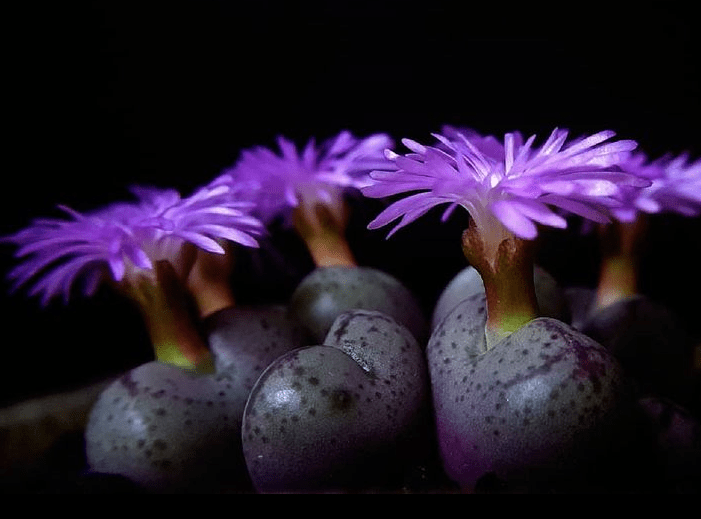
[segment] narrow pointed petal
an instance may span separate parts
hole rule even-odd
[[[491,205],[491,209],[500,222],[516,236],[525,239],[534,239],[538,233],[536,225],[527,217],[522,213],[512,204],[506,201],[497,201]]]
[[[493,217],[519,237],[533,239],[538,233],[537,224],[558,228],[566,228],[566,219],[553,211],[551,207],[562,209],[598,222],[608,222],[613,208],[621,205],[622,189],[641,189],[645,182],[639,176],[620,171],[620,160],[638,145],[632,140],[610,141],[616,134],[607,130],[567,142],[568,130],[555,128],[540,147],[534,148],[535,135],[525,140],[520,132],[507,133],[501,143],[491,136],[483,137],[473,130],[464,130],[449,127],[441,134],[434,134],[438,146],[427,146],[410,139],[401,140],[412,152],[405,155],[392,153],[391,157],[398,168],[390,173],[371,173],[372,184],[362,190],[364,195],[372,197],[393,196],[405,193],[407,202],[395,201],[373,221],[371,228],[378,228],[400,218],[400,227],[414,220],[424,211],[423,200],[432,200],[431,204],[452,203],[444,215],[445,220],[457,203],[466,208],[473,218],[483,221],[482,229],[500,229],[485,220]],[[429,198],[420,198],[421,193]]]

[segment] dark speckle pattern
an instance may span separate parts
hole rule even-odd
[[[247,395],[234,389],[232,376],[226,373],[204,376],[196,376],[177,367],[154,361],[135,368],[116,381],[103,392],[92,409],[85,432],[86,453],[89,469],[95,472],[123,476],[145,488],[156,491],[171,491],[197,488],[198,484],[216,481],[240,481],[246,472],[240,450],[240,425]]]
[[[593,462],[594,453],[609,453],[624,435],[631,398],[631,393],[618,363],[601,345],[558,320],[547,318],[534,319],[486,352],[484,347],[485,299],[483,294],[476,294],[462,302],[439,323],[428,342],[427,353],[440,453],[448,476],[461,485],[473,489],[481,476],[492,473],[504,480],[512,480],[569,474]]]
[[[244,455],[254,486],[261,491],[295,491],[332,489],[351,484],[352,475],[358,466],[378,459],[386,449],[394,448],[410,435],[428,401],[428,377],[422,351],[411,333],[388,316],[376,311],[354,310],[340,316],[328,332],[324,345],[311,346],[290,352],[276,360],[262,375],[252,392],[244,414],[242,431]],[[371,470],[383,469],[381,463]]]
[[[265,368],[276,358],[290,350],[310,344],[309,338],[301,325],[289,313],[287,307],[279,305],[253,307],[234,307],[221,310],[208,317],[202,325],[214,358],[216,370],[235,373],[236,382],[247,394]]]
[[[205,481],[205,476],[222,480],[245,478],[245,465],[242,459],[240,429],[245,404],[251,389],[265,367],[282,354],[306,344],[307,337],[301,326],[289,316],[284,306],[253,307],[236,307],[224,309],[208,317],[202,325],[214,356],[217,375],[197,377],[175,367],[156,362],[148,363],[126,373],[104,392],[94,407],[85,433],[87,457],[91,470],[124,476],[147,488],[168,491],[180,488],[190,488]]]

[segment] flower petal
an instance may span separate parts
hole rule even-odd
[[[521,238],[530,240],[535,238],[538,234],[536,225],[513,205],[507,201],[501,200],[491,204],[490,208],[501,223],[515,235]]]
[[[608,221],[612,210],[620,205],[624,190],[642,189],[650,181],[620,170],[620,160],[638,145],[633,140],[609,141],[616,133],[607,130],[566,143],[568,131],[556,127],[540,148],[534,149],[535,135],[524,141],[520,132],[507,133],[502,144],[490,137],[483,137],[471,130],[462,131],[449,127],[443,134],[433,134],[439,144],[434,148],[409,139],[401,140],[411,152],[402,156],[395,153],[389,155],[397,167],[394,171],[382,173],[370,172],[371,184],[361,190],[364,195],[377,198],[414,192],[402,201],[395,201],[373,221],[370,228],[376,228],[401,218],[399,226],[405,225],[424,213],[427,207],[443,203],[459,204],[467,208],[472,217],[481,221],[483,229],[500,229],[485,221],[491,216],[483,209],[488,207],[492,217],[516,235],[525,238],[533,238],[537,233],[537,223],[558,228],[566,228],[566,220],[546,206],[551,205],[600,222]],[[451,206],[444,214],[444,220],[455,207]]]

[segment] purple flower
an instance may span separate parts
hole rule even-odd
[[[13,281],[13,290],[38,277],[30,291],[30,295],[42,294],[41,301],[44,306],[56,294],[63,293],[64,301],[68,300],[72,285],[80,278],[84,281],[83,295],[91,295],[107,274],[117,283],[134,273],[152,270],[154,262],[163,259],[174,261],[185,242],[214,253],[225,253],[218,240],[230,240],[249,247],[257,247],[256,235],[261,234],[263,227],[259,221],[248,214],[252,205],[247,202],[237,202],[228,197],[226,185],[215,188],[203,188],[183,199],[176,190],[139,187],[132,188],[138,201],[115,203],[94,211],[83,214],[64,206],[58,207],[68,214],[69,219],[52,218],[35,220],[26,228],[2,240],[19,246],[15,256],[25,260],[8,274]]]
[[[313,137],[300,152],[291,141],[283,137],[278,137],[279,155],[267,148],[259,146],[243,151],[238,161],[209,185],[231,185],[246,198],[254,201],[256,205],[255,215],[267,223],[278,216],[287,216],[291,208],[304,204],[320,203],[331,206],[337,203],[345,189],[360,188],[369,184],[368,174],[371,170],[392,169],[393,165],[384,155],[384,150],[393,144],[386,134],[375,134],[363,139],[356,139],[349,131],[342,131],[336,136],[325,141],[318,147]]]
[[[638,212],[650,213],[672,212],[687,216],[698,216],[701,212],[701,158],[691,163],[687,154],[681,154],[677,156],[666,155],[655,160],[649,160],[644,152],[637,150],[627,154],[625,159],[621,163],[622,170],[636,175],[651,181],[651,186],[641,190],[626,188],[622,190],[620,197],[622,205],[613,209],[614,216],[623,222],[629,222],[634,220]]]
[[[540,147],[534,147],[535,135],[525,140],[519,132],[507,133],[502,142],[492,137],[484,137],[474,132],[447,128],[444,134],[433,134],[438,141],[437,146],[425,146],[409,139],[401,141],[411,152],[403,156],[388,150],[387,156],[396,163],[396,171],[374,171],[369,174],[374,183],[362,189],[364,195],[376,198],[416,192],[391,204],[367,226],[373,230],[401,218],[389,235],[423,215],[437,205],[450,204],[443,216],[444,221],[458,205],[467,209],[477,227],[485,235],[502,235],[505,228],[517,237],[530,240],[537,236],[537,224],[566,228],[566,219],[557,211],[562,210],[599,222],[609,222],[610,207],[614,206],[623,186],[640,188],[650,183],[633,174],[620,171],[617,164],[625,154],[637,146],[632,140],[609,141],[615,134],[611,131],[604,131],[566,143],[568,131],[556,128]]]

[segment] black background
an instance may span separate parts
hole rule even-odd
[[[469,2],[342,2],[222,1],[132,2],[104,0],[62,3],[43,0],[5,8],[3,59],[3,173],[0,234],[11,234],[39,216],[56,216],[58,202],[83,211],[130,196],[126,187],[135,183],[177,187],[184,193],[209,180],[235,161],[241,149],[257,144],[273,146],[278,133],[304,143],[311,135],[321,139],[347,128],[359,136],[380,131],[425,142],[446,122],[500,135],[515,129],[545,138],[555,126],[569,128],[573,135],[613,128],[621,138],[635,138],[651,156],[685,151],[700,157],[699,56],[692,8],[668,2],[655,7],[615,9],[609,4],[578,3],[516,9],[507,3],[477,7]],[[23,292],[10,296],[3,280],[0,307],[3,333],[0,402],[5,403],[50,391],[73,387],[149,360],[152,353],[137,313],[125,302],[105,289],[89,300],[77,296],[66,307],[58,301],[43,309]],[[367,231],[363,228],[381,207],[374,201],[357,203],[348,237],[360,262],[392,272],[417,293],[428,312],[444,284],[466,263],[458,246],[465,214],[441,225],[433,212],[385,242],[385,231]],[[654,219],[643,269],[643,290],[674,309],[694,334],[699,309],[701,236],[699,220],[662,216]],[[281,230],[276,242],[285,257],[284,267],[269,260],[251,276],[253,261],[243,253],[235,283],[241,302],[284,301],[298,279],[313,266],[294,236]],[[545,232],[541,261],[563,284],[592,284],[596,270],[596,243],[573,232]],[[14,265],[11,247],[0,248],[0,266],[5,273]]]

